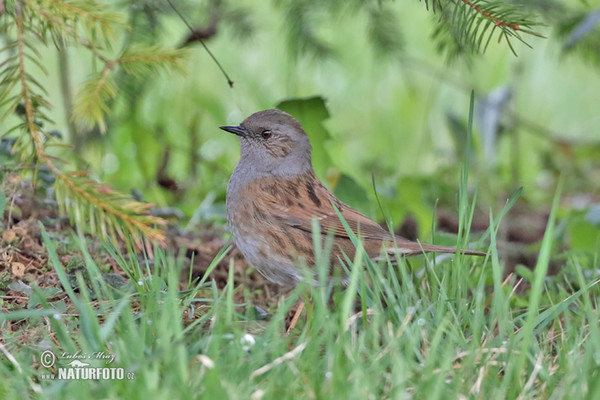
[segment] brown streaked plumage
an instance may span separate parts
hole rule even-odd
[[[396,254],[407,256],[431,252],[455,253],[456,248],[416,243],[392,234],[370,219],[338,200],[319,180],[314,173],[311,162],[311,147],[307,136],[298,121],[288,114],[279,110],[272,109],[255,113],[242,122],[240,126],[225,126],[220,128],[238,135],[241,148],[241,158],[228,184],[227,197],[227,209],[228,223],[236,244],[248,261],[269,280],[282,285],[296,284],[301,278],[298,261],[303,259],[308,266],[314,265],[314,254],[312,233],[313,219],[318,221],[323,241],[328,233],[333,235],[333,246],[331,254],[331,265],[337,265],[345,253],[352,260],[356,251],[345,228],[335,212],[335,207],[339,210],[353,232],[361,237],[367,255],[375,260],[380,256],[383,248],[390,255]],[[462,249],[462,254],[485,255],[485,253]]]

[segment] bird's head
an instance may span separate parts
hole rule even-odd
[[[241,149],[241,158],[240,163],[263,173],[269,172],[275,175],[292,175],[305,172],[308,168],[312,169],[311,162],[311,146],[309,140],[300,123],[289,114],[276,109],[270,109],[254,113],[247,118],[238,126],[223,126],[219,128],[238,136]]]

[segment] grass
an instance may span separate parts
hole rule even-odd
[[[80,291],[74,291],[57,257],[54,243],[44,232],[44,241],[52,264],[77,312],[69,315],[57,311],[45,300],[40,309],[2,314],[0,324],[3,331],[8,322],[20,323],[41,336],[25,344],[17,337],[3,334],[1,363],[0,398],[254,398],[428,398],[599,398],[600,333],[596,300],[600,295],[597,282],[587,282],[577,257],[571,256],[559,277],[545,278],[553,236],[551,217],[529,292],[513,291],[514,279],[502,280],[502,266],[493,245],[486,260],[458,255],[437,264],[435,258],[400,259],[397,267],[388,264],[374,265],[360,251],[349,268],[350,282],[346,290],[323,282],[317,287],[302,285],[275,307],[267,321],[253,319],[249,302],[235,304],[233,273],[225,289],[218,292],[207,280],[180,287],[181,262],[156,248],[154,264],[139,262],[137,256],[126,257],[113,250],[113,255],[124,270],[138,281],[117,291],[102,280],[97,265],[86,255],[87,276],[78,275]],[[117,356],[112,366],[123,368],[134,379],[61,381],[39,379],[49,370],[40,365],[40,354],[46,349],[61,352],[91,354],[98,351]],[[308,292],[314,305],[308,320],[285,336],[284,317],[300,295]],[[497,223],[492,218],[491,243],[495,242]],[[320,276],[325,276],[326,262],[319,262]],[[104,362],[93,361],[93,366],[104,366]],[[79,239],[83,254],[86,243]]]
[[[490,215],[489,254],[486,258],[466,257],[457,252],[453,257],[431,255],[376,264],[367,258],[358,239],[351,234],[358,250],[354,260],[347,260],[348,287],[342,288],[327,281],[329,242],[315,242],[319,286],[302,284],[272,307],[268,320],[256,319],[249,296],[237,303],[232,262],[226,287],[221,291],[207,278],[230,248],[225,245],[201,281],[180,283],[184,262],[156,247],[152,262],[130,251],[126,255],[111,247],[106,250],[130,278],[129,283],[116,289],[106,283],[80,235],[76,240],[84,256],[85,272],[78,272],[75,289],[57,255],[54,242],[42,228],[43,241],[51,263],[75,311],[70,312],[35,287],[40,307],[1,313],[0,399],[47,398],[229,398],[233,399],[308,398],[380,399],[385,398],[514,398],[523,399],[600,398],[600,328],[596,302],[600,295],[598,280],[589,281],[584,256],[571,251],[560,274],[546,277],[554,238],[560,188],[556,196],[535,269],[526,278],[506,277],[496,246],[496,236],[502,218],[520,195],[520,189],[508,201],[497,217]],[[81,359],[95,367],[123,368],[122,380],[75,380],[41,379],[42,374],[58,373],[44,366],[42,354],[48,349],[59,355],[57,366],[72,360],[59,357],[64,353],[93,356]],[[474,207],[467,197],[468,158],[462,171],[459,195],[459,244],[466,245]],[[311,299],[311,311],[287,337],[284,324],[285,316],[301,296]],[[116,357],[113,362],[94,358],[97,354]],[[8,324],[18,324],[20,329],[7,329]]]
[[[76,240],[85,255],[85,273],[79,273],[76,283],[69,279],[55,252],[55,241],[44,235],[52,269],[56,270],[72,308],[33,287],[40,305],[6,312],[0,297],[0,399],[25,398],[311,398],[600,398],[600,336],[598,308],[598,259],[573,251],[566,254],[560,274],[546,277],[553,243],[557,200],[539,254],[538,264],[525,280],[504,276],[502,257],[496,248],[496,236],[503,216],[519,195],[518,191],[498,215],[490,215],[490,256],[484,260],[457,255],[443,259],[430,256],[398,261],[398,266],[373,264],[360,252],[348,263],[349,285],[344,289],[326,284],[326,257],[318,256],[321,286],[299,286],[291,295],[272,306],[267,320],[255,319],[250,297],[238,302],[232,273],[224,290],[218,290],[206,275],[201,282],[179,283],[184,262],[156,248],[153,260],[139,260],[135,252],[108,251],[130,278],[130,284],[116,289],[106,284],[83,239]],[[331,153],[337,167],[356,176],[368,161],[358,138],[374,146],[383,170],[422,171],[432,163],[443,170],[444,160],[422,133],[430,131],[414,121],[452,109],[463,91],[441,84],[444,94],[433,112],[428,96],[417,95],[430,92],[431,74],[419,75],[407,88],[395,69],[366,57],[345,57],[350,61],[327,64],[323,76],[347,76],[349,82],[365,82],[369,75],[389,84],[383,90],[380,84],[351,85],[340,91],[339,80],[315,84],[313,67],[290,73],[282,52],[273,52],[285,38],[278,34],[263,46],[239,46],[232,53],[230,36],[217,37],[214,46],[233,65],[242,65],[236,97],[244,112],[272,105],[285,86],[299,86],[286,91],[287,96],[303,96],[317,92],[329,99],[334,120],[328,122],[333,134],[349,143]],[[563,71],[537,61],[522,72],[529,87],[519,92],[520,113],[536,120],[549,121],[560,132],[592,132],[593,101],[571,101],[585,92],[595,95],[591,71],[583,80],[581,70]],[[211,64],[203,73],[154,87],[155,96],[143,116],[149,128],[180,121],[182,129],[166,128],[166,132],[183,132],[200,109],[213,110],[203,122],[210,136],[223,108],[213,95],[215,78]],[[42,352],[116,355],[114,363],[90,359],[91,365],[123,367],[127,374],[124,380],[41,380],[41,375],[52,371],[40,365]],[[137,159],[130,157],[131,130],[122,127],[111,134],[112,150],[122,162],[121,173],[108,177],[130,188],[143,157],[168,146],[142,139]],[[284,317],[302,294],[312,299],[312,313],[290,336],[285,336]],[[465,246],[473,211],[467,199],[469,161],[461,174],[459,245]],[[485,76],[483,87],[510,79],[509,68],[491,69],[483,62],[471,76]],[[208,184],[194,185],[203,194],[223,182],[224,171],[213,166]],[[541,171],[535,153],[523,163],[525,181]],[[570,89],[538,102],[549,80]],[[547,149],[546,142],[532,136],[519,139],[523,148]],[[366,46],[337,33],[337,40],[362,55]],[[225,160],[231,165],[232,148],[219,146],[214,166]],[[279,14],[260,12],[260,18],[272,22],[261,26],[278,29]],[[360,37],[354,20],[335,26]],[[86,156],[99,168],[102,155],[90,147]],[[195,208],[198,196],[187,192],[185,206]],[[427,43],[428,35],[416,35],[415,49]],[[405,131],[416,134],[398,135],[398,109]],[[146,137],[148,130],[135,122],[133,132]],[[240,62],[257,59],[261,51],[268,63]],[[508,169],[503,153],[499,154],[500,170]],[[191,87],[195,97],[178,95]],[[557,79],[539,79],[540,71]],[[265,65],[272,79],[264,83]],[[192,65],[206,56],[199,52]],[[245,83],[262,82],[261,89]],[[417,17],[407,23],[423,25]],[[557,124],[555,110],[563,110]],[[215,268],[225,249],[209,269]],[[488,179],[495,187],[500,178]],[[587,82],[583,92],[578,82]]]

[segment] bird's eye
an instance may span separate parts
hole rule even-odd
[[[267,139],[272,136],[272,131],[270,130],[264,130],[261,132],[261,136],[265,139]]]

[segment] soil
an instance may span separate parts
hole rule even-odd
[[[48,254],[42,243],[41,228],[42,224],[56,246],[59,259],[71,278],[75,277],[73,272],[80,265],[84,268],[83,256],[74,239],[74,229],[67,218],[60,216],[57,203],[36,195],[30,185],[20,182],[7,200],[7,205],[1,225],[0,246],[0,309],[4,312],[28,308],[34,286],[44,290],[50,300],[60,299],[65,302],[67,311],[75,312],[48,258]],[[542,239],[548,218],[548,210],[534,211],[521,206],[513,209],[503,221],[503,226],[509,227],[501,231],[498,247],[505,264],[505,274],[513,272],[517,263],[533,269],[537,260],[537,243]],[[189,280],[189,264],[192,268],[192,278],[202,277],[214,258],[227,243],[227,233],[222,225],[206,225],[191,231],[183,231],[175,224],[167,229],[166,248],[178,253],[183,252],[188,269],[182,271],[180,288],[185,289]],[[236,301],[244,301],[249,292],[259,315],[273,310],[279,299],[290,288],[282,288],[269,282],[248,265],[239,251],[234,246],[208,277],[220,288],[224,288],[228,280],[229,269],[232,264],[236,288],[235,293]],[[87,234],[88,253],[102,269],[108,283],[120,286],[127,282],[127,276],[114,259],[105,251],[102,242]],[[455,211],[440,209],[437,216],[438,230],[454,233],[459,229]],[[483,213],[475,213],[471,231],[473,237],[487,229],[488,216]],[[415,222],[409,218],[398,232],[407,237],[416,236],[418,229]],[[555,273],[560,268],[560,263],[552,263],[550,273]],[[8,324],[14,329],[18,329],[18,324]],[[127,251],[123,246],[123,255]]]

